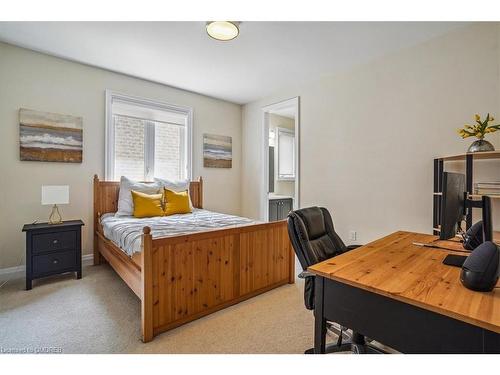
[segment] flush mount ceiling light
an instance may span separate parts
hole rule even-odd
[[[210,21],[206,23],[206,29],[207,33],[211,38],[222,41],[228,41],[234,39],[238,36],[239,32],[239,22],[225,21]]]

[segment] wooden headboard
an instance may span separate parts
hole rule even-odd
[[[94,231],[98,228],[97,224],[100,216],[103,214],[117,211],[119,190],[120,181],[100,181],[97,175],[94,175]],[[201,177],[199,177],[198,181],[191,181],[189,187],[189,192],[193,206],[197,208],[202,208],[203,204],[203,182]]]

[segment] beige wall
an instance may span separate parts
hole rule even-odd
[[[82,218],[86,225],[83,230],[83,247],[85,255],[92,252],[92,177],[95,173],[104,176],[104,134],[105,88],[132,95],[141,96],[180,105],[193,107],[194,112],[193,135],[193,177],[202,175],[204,179],[204,201],[206,208],[236,214],[240,214],[241,116],[241,107],[235,104],[150,82],[71,62],[0,43],[0,174],[2,182],[0,203],[0,269],[24,263],[24,234],[20,232],[22,225],[36,220],[46,221],[51,207],[40,206],[40,190],[42,184],[66,184],[70,186],[70,205],[60,206],[64,219]],[[19,136],[18,111],[21,107],[59,113],[83,116],[84,147],[82,164],[23,162],[19,161]],[[204,132],[233,136],[233,169],[202,168],[202,136]]]
[[[46,219],[51,208],[40,206],[40,186],[44,184],[70,184],[71,205],[61,207],[65,219],[81,218],[85,221],[83,247],[86,254],[92,251],[92,174],[104,174],[104,89],[194,107],[193,176],[203,175],[205,182],[205,207],[212,209],[256,218],[260,216],[262,118],[261,107],[300,95],[301,131],[300,167],[301,177],[301,206],[322,205],[331,209],[339,234],[347,240],[349,230],[358,230],[358,242],[362,243],[398,229],[430,232],[432,223],[432,160],[435,156],[463,152],[472,141],[456,137],[455,129],[471,119],[474,113],[494,112],[500,119],[499,48],[500,28],[491,23],[468,27],[359,67],[349,72],[312,83],[293,86],[270,97],[241,107],[227,102],[71,62],[0,43],[0,173],[2,180],[0,199],[0,269],[24,263],[24,236],[20,231],[23,223]],[[19,162],[18,111],[20,107],[84,116],[84,162],[79,164]],[[202,135],[205,131],[233,136],[233,169],[206,169],[202,167]],[[477,179],[500,179],[499,162],[485,162],[476,173]],[[500,149],[500,135],[495,135],[489,139]]]
[[[278,160],[278,156],[276,152],[274,161],[275,165],[274,169],[275,173],[274,190],[274,194],[287,196],[294,197],[295,193],[295,182],[291,181],[277,180]],[[274,114],[269,114],[269,129],[274,129],[277,127],[283,128],[295,131],[295,123],[294,119],[289,118],[282,116]],[[277,149],[275,146],[275,153]],[[277,137],[276,140],[277,143]]]
[[[339,234],[348,242],[348,230],[357,230],[359,243],[364,243],[396,230],[403,229],[430,233],[432,229],[432,195],[433,157],[464,152],[472,141],[460,139],[454,131],[477,113],[494,112],[500,119],[499,102],[499,35],[497,23],[470,26],[359,67],[347,73],[323,79],[318,82],[292,87],[266,99],[243,106],[242,214],[252,217],[259,217],[260,184],[258,177],[261,173],[261,107],[296,96],[300,96],[300,201],[302,207],[314,205],[324,206],[331,210]],[[483,166],[491,171],[489,179],[500,180],[500,163]],[[489,138],[500,149],[499,136],[495,135]]]

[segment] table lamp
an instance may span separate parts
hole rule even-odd
[[[51,213],[49,217],[48,224],[58,224],[62,223],[62,218],[60,214],[58,209],[57,204],[69,204],[69,186],[65,185],[43,185],[41,191],[41,205],[53,205]]]

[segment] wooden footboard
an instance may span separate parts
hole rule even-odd
[[[142,276],[143,280],[142,315],[143,341],[148,341],[158,334],[284,284],[294,282],[294,254],[287,234],[286,221],[243,226],[233,228],[153,240],[145,227]]]
[[[288,235],[285,221],[238,226],[186,235],[153,239],[149,227],[144,228],[142,238],[143,249],[139,259],[129,257],[115,245],[104,237],[99,220],[101,214],[116,211],[118,195],[118,182],[100,181],[95,175],[94,182],[94,229],[95,233],[94,248],[94,264],[99,264],[104,258],[141,300],[142,339],[146,343],[158,334],[284,284],[294,282],[295,258]],[[202,181],[192,181],[189,189],[194,207],[202,208]]]

